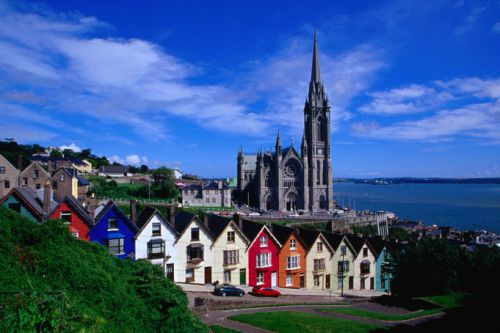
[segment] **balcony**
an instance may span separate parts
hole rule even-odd
[[[314,265],[313,272],[316,273],[324,272],[325,270],[325,266],[324,264],[322,265]]]
[[[148,253],[148,254],[147,258],[150,259],[161,259],[165,257],[165,253]]]
[[[187,263],[189,268],[190,267],[194,267],[199,265],[203,262],[203,258],[188,258]]]

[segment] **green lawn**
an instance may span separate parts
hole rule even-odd
[[[379,312],[370,311],[352,307],[346,308],[318,308],[317,310],[324,312],[333,312],[352,316],[361,317],[372,319],[388,321],[398,321],[411,319],[438,313],[444,310],[440,308],[425,310],[421,310],[413,312],[407,314],[397,315],[392,315]]]
[[[212,332],[215,333],[242,333],[239,331],[235,330],[221,326],[217,325],[213,325],[209,327]]]
[[[453,293],[445,295],[434,296],[422,297],[421,299],[429,302],[434,303],[446,309],[454,308],[462,306],[464,301],[468,295],[467,293],[460,293],[456,292],[458,293]]]
[[[357,322],[349,320],[319,316],[306,313],[290,311],[281,311],[277,312],[266,312],[233,316],[228,318],[229,319],[252,325],[261,328],[280,333],[305,333],[328,332],[359,333],[369,332],[374,329],[381,328],[382,326]]]

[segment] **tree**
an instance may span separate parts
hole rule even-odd
[[[166,167],[160,167],[152,172],[153,181],[154,181],[152,189],[154,194],[154,196],[162,198],[176,199],[179,195],[179,191],[175,183],[175,178],[174,174],[172,170]]]
[[[80,153],[80,158],[84,159],[88,158],[92,155],[91,153],[91,149],[87,148],[88,149],[83,149]]]
[[[50,152],[50,157],[56,159],[62,159],[64,157],[62,152],[60,150],[56,149],[55,149]]]
[[[143,165],[140,166],[139,171],[141,173],[147,173],[149,170],[148,166],[143,164]]]

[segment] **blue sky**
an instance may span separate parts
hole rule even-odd
[[[313,34],[317,29],[323,77],[332,105],[333,153],[334,177],[368,177],[391,176],[500,177],[500,1],[490,1],[232,1],[76,1],[17,2],[0,0],[0,136],[23,143],[90,148],[95,153],[133,164],[145,162],[153,168],[164,164],[206,177],[234,176],[236,172],[236,153],[240,145],[249,153],[273,145],[279,128],[285,145],[293,140],[298,146],[302,132],[302,111],[310,76]]]

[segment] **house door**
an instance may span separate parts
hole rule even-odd
[[[167,278],[168,278],[172,281],[174,281],[174,264],[167,264],[166,267],[166,274]]]
[[[370,289],[373,290],[374,288],[374,279],[372,276],[370,279]]]
[[[246,269],[240,269],[240,285],[246,285]]]
[[[276,287],[277,285],[277,274],[276,272],[272,272],[271,277],[271,287]]]
[[[327,274],[325,280],[325,287],[326,289],[330,289],[330,274]]]
[[[349,279],[349,289],[353,289],[354,288],[353,284],[354,286],[354,277],[350,276]]]
[[[211,284],[212,282],[212,267],[205,267],[205,284]]]
[[[305,278],[304,274],[300,274],[300,288],[305,288]]]

